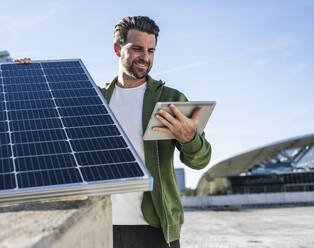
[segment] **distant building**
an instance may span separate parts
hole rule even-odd
[[[175,171],[176,175],[179,188],[180,192],[182,192],[186,190],[185,181],[185,173],[184,168],[175,168]]]
[[[12,58],[10,56],[9,52],[5,50],[1,51],[0,52],[0,63],[12,62]]]
[[[200,180],[196,190],[196,195],[201,196],[223,194],[247,194],[283,192],[299,192],[314,191],[314,134],[309,134],[280,141],[251,150],[223,160],[215,164],[204,174]]]

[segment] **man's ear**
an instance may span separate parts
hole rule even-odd
[[[121,50],[121,47],[118,43],[114,42],[114,50],[117,56],[120,57],[121,56],[121,52],[120,54]]]

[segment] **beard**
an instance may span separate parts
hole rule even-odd
[[[148,74],[152,67],[151,64],[141,59],[140,59],[133,61],[131,64],[126,62],[124,63],[123,63],[125,70],[125,71],[127,74],[135,79],[141,79],[145,78]],[[144,65],[147,67],[145,68],[140,68],[136,66],[138,65]]]

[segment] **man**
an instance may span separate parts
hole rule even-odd
[[[151,141],[143,141],[142,136],[145,130],[156,102],[161,101],[187,101],[186,97],[177,90],[166,87],[162,81],[155,81],[148,74],[153,64],[155,51],[159,30],[154,21],[147,17],[136,16],[122,18],[115,26],[115,33],[114,50],[119,60],[119,73],[112,83],[105,86],[101,91],[144,162],[154,178],[154,183],[152,192],[121,194],[112,196],[114,247],[150,247],[179,247],[180,230],[183,222],[183,211],[173,165],[173,155],[175,147],[179,148],[181,161],[188,166],[195,169],[202,169],[209,163],[211,152],[211,147],[204,137],[196,132],[198,117],[201,109],[197,108],[190,119],[186,117],[173,105],[169,105],[174,117],[161,109],[155,117],[164,124],[164,127],[154,127],[153,130],[170,133],[177,139],[173,140]]]
[[[180,158],[183,163],[194,169],[202,169],[209,163],[211,152],[211,148],[204,135],[200,135],[196,132],[198,117],[201,109],[197,107],[191,118],[186,118],[175,106],[170,105],[173,116],[160,109],[155,117],[163,123],[165,127],[153,127],[155,131],[167,132],[174,136],[175,140],[143,141],[142,137],[146,128],[156,102],[161,101],[187,101],[186,97],[177,90],[166,87],[163,82],[152,79],[148,74],[153,64],[159,29],[153,20],[147,17],[137,16],[133,17],[126,17],[120,20],[115,27],[115,33],[114,50],[119,60],[119,69],[118,76],[101,90],[120,123],[155,180],[152,192],[122,194],[112,195],[113,229],[114,248],[122,248],[126,247],[135,248],[157,248],[170,247],[175,248],[179,247],[180,230],[183,223],[183,212],[173,164],[173,155],[175,147],[180,151]],[[30,58],[15,61],[25,64],[30,63]]]

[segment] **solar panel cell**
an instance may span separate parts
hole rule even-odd
[[[6,103],[2,102],[0,104],[0,110],[3,111],[5,110],[5,104]]]
[[[2,145],[1,143],[0,148],[0,157],[3,158],[7,158],[11,157],[12,153],[11,152],[11,146],[9,145]]]
[[[3,121],[0,121],[0,132],[7,132],[8,130],[7,122]]]
[[[59,111],[62,116],[75,116],[86,115],[84,116],[91,115],[102,115],[107,113],[107,112],[106,108],[102,105],[97,105],[95,106],[82,106],[63,108],[59,108]]]
[[[47,75],[47,81],[51,83],[56,82],[71,82],[84,81],[88,80],[87,76],[84,74],[66,74],[62,75]]]
[[[77,81],[72,83],[66,82],[58,82],[50,83],[49,85],[52,90],[70,89],[79,89],[88,88],[92,88],[92,86],[89,81]]]
[[[62,124],[60,120],[61,119],[54,118],[50,118],[52,119],[38,119],[22,120],[18,120],[10,121],[10,129],[13,131],[36,130],[47,129],[53,129],[62,128]]]
[[[42,62],[41,64],[44,69],[49,68],[68,68],[77,67],[81,68],[81,66],[80,62],[76,61],[65,61],[63,62],[59,61],[57,62]]]
[[[68,143],[64,141],[51,141],[53,142],[37,143],[16,144],[13,147],[14,154],[16,157],[33,156],[42,155],[53,154],[57,154],[70,153],[71,151],[70,147]]]
[[[85,151],[95,151],[105,149],[109,149],[126,148],[127,146],[122,137],[120,136],[116,137],[98,138],[93,139],[89,139],[71,140],[72,148],[73,146],[74,151],[78,152]]]
[[[83,166],[88,165],[93,165],[108,164],[117,163],[130,162],[135,161],[135,159],[131,152],[127,149],[118,149],[120,150],[115,150],[99,152],[100,151],[90,152],[85,152],[75,153],[75,157],[76,157],[79,164]]]
[[[94,181],[103,180],[104,177],[107,180],[119,178],[124,178],[130,175],[132,175],[132,177],[140,177],[144,175],[142,171],[139,170],[135,163],[126,163],[122,164],[112,165],[101,166],[83,167],[81,170],[85,181]]]
[[[7,190],[16,188],[16,184],[14,175],[12,174],[0,174],[0,190]]]
[[[52,129],[50,130],[36,130],[17,132],[12,132],[11,136],[12,142],[13,143],[24,143],[31,142],[29,143],[36,142],[41,142],[59,140],[63,140],[67,139],[66,136],[64,129]]]
[[[97,94],[95,90],[93,89],[83,89],[85,90],[77,89],[73,89],[69,90],[54,90],[52,91],[53,97],[58,98],[66,98],[79,97],[96,96]]]
[[[46,99],[51,97],[51,93],[48,91],[34,91],[32,92],[28,92],[10,93],[6,93],[6,99],[9,101],[14,101],[31,100],[37,100]]]
[[[43,74],[41,70],[39,69],[33,69],[23,68],[23,70],[4,70],[3,73],[3,77],[27,77],[41,75]]]
[[[77,183],[82,183],[82,180],[80,175],[78,169],[72,168],[68,169],[48,170],[43,170],[39,172],[31,172],[21,173],[17,174],[17,179],[19,188],[37,187],[44,186],[57,185]]]
[[[60,68],[54,67],[56,68],[45,68],[44,71],[46,75],[55,75],[72,74],[85,74],[84,70],[82,68],[78,67],[68,67]]]
[[[55,99],[56,105],[60,107],[71,106],[85,106],[102,104],[101,100],[99,98],[95,97],[81,97],[79,98],[71,98]]]
[[[17,84],[35,84],[42,83],[46,82],[46,80],[44,76],[29,76],[27,77],[4,77],[3,79],[3,83],[4,85]]]
[[[13,165],[13,160],[10,158],[1,158],[0,161],[0,175],[4,173],[12,172],[14,170]]]
[[[74,156],[71,154],[55,154],[53,155],[48,155],[50,156],[45,155],[43,156],[15,158],[15,163],[17,171],[33,171],[55,169],[68,168],[72,167],[76,167],[76,162],[75,164]]]
[[[34,109],[51,108],[55,108],[54,102],[50,99],[42,99],[39,101],[34,100],[22,101],[12,101],[7,103],[7,106],[8,110],[15,110],[30,109]]]
[[[0,133],[0,145],[9,144],[9,134],[7,133]]]
[[[6,112],[5,111],[1,111],[0,114],[0,121],[3,121],[7,119],[6,114]]]
[[[112,125],[108,125],[104,126],[84,127],[66,129],[69,137],[71,139],[81,139],[85,137],[103,137],[120,135],[120,133],[116,126]]]
[[[113,124],[113,121],[109,115],[96,115],[91,118],[87,116],[71,117],[67,117],[63,118],[64,125],[67,127],[77,127],[81,126],[82,127],[87,126],[104,125]]]
[[[12,120],[19,120],[36,119],[51,118],[58,117],[58,113],[56,109],[38,109],[34,110],[28,110],[10,111],[9,114],[9,119]]]
[[[1,68],[3,75],[5,72],[5,71],[9,70],[13,71],[26,70],[32,70],[37,69],[35,70],[41,69],[40,63],[33,63],[26,66],[24,65],[19,65],[15,64],[11,63],[13,64],[3,64],[2,63]]]

